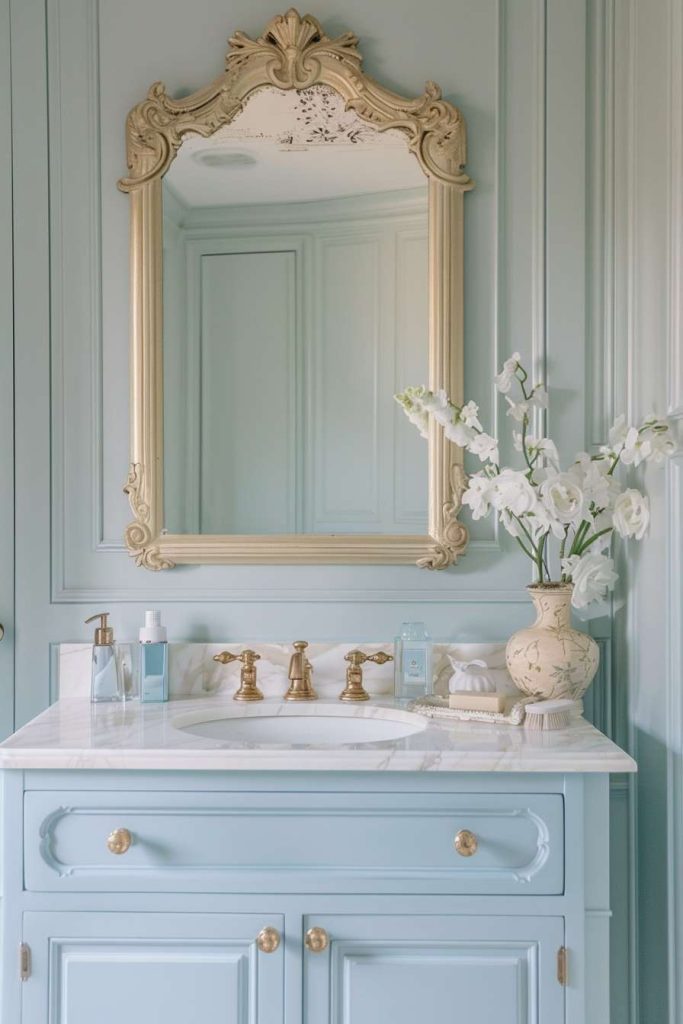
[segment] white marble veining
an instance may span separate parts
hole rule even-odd
[[[527,772],[630,772],[636,770],[633,760],[588,723],[580,719],[564,730],[541,732],[507,726],[428,720],[421,730],[398,739],[358,744],[320,745],[316,739],[316,717],[328,715],[386,717],[405,712],[405,705],[383,697],[359,706],[341,705],[334,698],[295,706],[273,697],[254,705],[238,705],[223,694],[206,697],[176,699],[160,705],[141,705],[137,702],[109,705],[92,705],[85,699],[63,698],[0,745],[0,767],[27,769],[287,770],[338,771]],[[195,735],[179,726],[232,714],[250,716],[263,714],[298,715],[310,719],[310,743],[283,745],[227,742]]]
[[[223,650],[235,653],[250,647],[259,653],[260,659],[257,665],[259,686],[266,697],[279,697],[287,687],[287,670],[292,651],[291,643],[270,643],[244,641],[237,643],[188,643],[170,642],[169,647],[169,690],[172,697],[200,697],[233,692],[238,686],[240,665],[234,663],[224,666],[213,661],[213,656]],[[313,666],[314,686],[321,697],[336,697],[343,686],[346,666],[344,655],[355,646],[370,654],[382,650],[393,653],[393,640],[353,644],[312,642],[306,652]],[[89,644],[61,644],[59,652],[59,697],[88,697],[90,684],[91,648]],[[435,644],[433,662],[435,678],[435,692],[445,695],[448,691],[448,680],[453,671],[449,657],[462,661],[492,658],[498,664],[505,645],[496,643]],[[393,694],[393,662],[381,666],[370,664],[364,666],[365,687],[372,696],[386,696]],[[134,676],[133,662],[138,644],[126,642],[118,645],[123,657],[128,689]]]

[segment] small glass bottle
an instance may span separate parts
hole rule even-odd
[[[114,635],[113,630],[108,624],[109,613],[99,613],[86,620],[86,625],[96,620],[100,620],[100,626],[95,629],[95,633],[92,654],[91,691],[91,702],[95,703],[104,702],[115,702],[124,700],[124,689],[120,671],[119,661],[114,645]]]
[[[167,633],[165,627],[161,625],[161,616],[159,610],[147,610],[145,614],[145,626],[140,629],[139,636],[140,643],[139,652],[139,697],[141,702],[148,703],[164,702],[168,700],[168,652]]]
[[[403,699],[412,699],[431,694],[433,690],[432,667],[432,642],[423,622],[402,623],[400,636],[395,639],[395,697]]]

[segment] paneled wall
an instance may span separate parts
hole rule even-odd
[[[114,187],[124,168],[124,116],[154,80],[165,80],[172,95],[197,88],[222,68],[226,37],[238,27],[256,36],[278,8],[266,0],[0,0],[0,18],[11,18],[16,420],[16,722],[20,725],[51,699],[51,645],[88,636],[82,620],[96,610],[110,609],[120,637],[134,635],[145,606],[158,605],[176,639],[358,639],[390,635],[404,619],[422,619],[443,639],[502,639],[530,617],[524,589],[529,569],[505,537],[484,523],[458,567],[433,575],[413,567],[189,567],[155,575],[134,567],[120,541],[129,513],[121,490],[128,464],[128,201]],[[505,425],[490,382],[496,366],[515,348],[554,391],[548,426],[565,454],[601,443],[613,412],[668,408],[680,419],[683,402],[680,290],[681,244],[681,0],[390,0],[318,0],[312,10],[332,35],[350,29],[360,35],[367,71],[401,93],[417,95],[431,78],[464,110],[469,134],[468,170],[478,185],[466,198],[465,389],[494,433]],[[616,642],[607,620],[590,623],[603,651],[601,673],[589,696],[592,717],[640,757],[639,781],[613,783],[613,1021],[682,1024],[683,1014],[678,965],[683,951],[683,890],[679,878],[683,840],[681,748],[681,463],[678,459],[664,476],[648,478],[655,520],[651,538],[627,570],[616,612]],[[0,252],[0,295],[11,289]],[[0,100],[0,131],[10,129]]]
[[[157,78],[165,80],[171,94],[197,88],[222,67],[227,35],[239,27],[256,36],[275,10],[269,0],[201,0],[200,7],[168,0],[24,0],[12,4],[15,169],[17,385],[17,471],[19,532],[17,536],[17,722],[23,721],[46,704],[50,691],[49,644],[88,636],[82,620],[100,607],[111,609],[119,635],[135,634],[144,605],[160,604],[173,637],[327,638],[390,635],[403,619],[424,618],[435,635],[454,637],[504,636],[530,616],[523,588],[529,570],[512,546],[486,523],[457,568],[432,574],[414,567],[188,567],[157,575],[135,568],[120,540],[130,512],[121,490],[128,464],[128,199],[115,188],[124,167],[124,122],[127,111]],[[418,95],[430,77],[466,112],[469,135],[468,167],[478,186],[466,199],[466,393],[479,401],[485,423],[499,428],[492,379],[495,366],[514,348],[561,390],[549,424],[566,446],[581,447],[584,434],[585,199],[586,103],[586,13],[583,1],[431,2],[424,9],[408,0],[321,2],[314,12],[333,34],[351,27],[360,37],[368,71],[403,93]]]

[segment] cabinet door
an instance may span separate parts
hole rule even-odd
[[[147,1024],[283,1024],[283,943],[272,953],[259,952],[256,941],[259,931],[269,924],[282,933],[283,924],[281,916],[225,914],[136,914],[93,912],[69,913],[25,913],[24,940],[32,949],[31,977],[22,985],[22,1024]]]
[[[564,991],[556,977],[556,954],[564,939],[564,919],[543,917],[387,916],[316,915],[304,921],[304,932],[313,927],[324,928],[330,941],[324,952],[305,951],[305,1024],[362,1024],[466,1021],[470,1024],[558,1024],[564,1020]]]

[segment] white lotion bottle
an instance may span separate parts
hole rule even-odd
[[[146,610],[145,615],[145,624],[139,631],[139,701],[153,703],[168,701],[168,648],[166,628],[161,625],[161,613],[157,610]]]
[[[95,703],[104,702],[114,702],[124,700],[124,692],[123,681],[120,674],[119,663],[114,645],[114,635],[113,630],[108,624],[109,613],[98,613],[86,620],[86,625],[98,619],[101,623],[95,630],[92,652],[91,687],[91,702]]]

